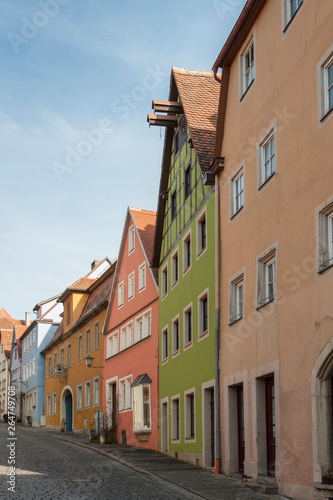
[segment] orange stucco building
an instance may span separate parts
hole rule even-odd
[[[217,294],[220,311],[220,357],[222,466],[225,474],[243,474],[248,481],[276,485],[280,492],[295,499],[333,498],[333,322],[333,241],[333,179],[332,156],[333,132],[333,5],[332,0],[248,0],[214,66],[215,73],[222,67],[221,89],[215,155],[212,169],[216,176],[216,208],[221,220],[217,230]]]
[[[115,268],[113,263],[99,278],[97,270],[85,277],[78,280],[65,290],[58,300],[64,304],[63,320],[49,343],[43,350],[46,365],[45,374],[45,404],[46,426],[70,432],[87,432],[102,425],[103,379],[103,372],[104,344],[101,337],[111,287]],[[92,366],[88,367],[85,360],[88,355],[93,358]]]

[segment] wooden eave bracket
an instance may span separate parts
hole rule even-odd
[[[217,175],[223,170],[224,166],[225,158],[223,157],[216,157],[212,162],[210,169],[213,174],[216,175]]]
[[[178,122],[178,116],[162,115],[148,114],[147,118],[147,122],[148,122],[150,126],[155,126],[176,127]]]
[[[172,101],[161,101],[153,100],[152,103],[152,109],[153,109],[155,113],[179,114],[183,114],[184,113],[182,105],[180,102]]]

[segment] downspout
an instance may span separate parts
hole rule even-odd
[[[219,188],[219,175],[215,175],[215,400],[216,422],[216,446],[215,469],[215,474],[220,474],[221,470],[221,457],[220,444],[221,434],[220,427],[221,423],[220,410],[220,381],[219,358],[219,341],[220,331],[219,327],[220,321],[219,307],[220,303],[220,231]]]

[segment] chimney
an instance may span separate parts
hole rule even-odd
[[[31,314],[30,312],[26,312],[25,315],[25,323],[28,327],[29,326],[31,322],[30,318]]]
[[[91,270],[92,270],[96,267],[101,263],[101,260],[94,260],[91,264]]]

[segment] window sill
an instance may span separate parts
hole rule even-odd
[[[249,85],[243,93],[240,99],[240,102],[242,102],[242,101],[245,97],[249,90],[252,86],[255,80],[254,78]]]
[[[259,191],[274,177],[276,172],[275,171],[266,179],[265,180],[258,188],[258,192]]]
[[[271,304],[274,302],[274,297],[271,299],[270,299],[263,303],[257,305],[256,309],[257,311],[265,307],[266,305]]]
[[[323,273],[329,269],[331,269],[333,266],[333,261],[332,259],[332,263],[331,263],[324,267],[319,269],[318,272],[318,274],[322,274]]]
[[[191,265],[187,266],[183,271],[183,276],[184,276],[188,273],[191,268]]]
[[[244,209],[244,205],[238,209],[237,212],[233,213],[233,214],[230,218],[230,220],[232,220]]]
[[[208,336],[209,331],[208,329],[202,332],[200,332],[198,336],[199,340],[201,340]]]
[[[175,280],[171,287],[172,290],[179,282],[178,278],[176,281]]]
[[[326,112],[320,120],[321,123],[325,121],[327,117],[333,113],[333,107],[328,111]]]
[[[232,326],[237,323],[243,319],[243,316],[240,316],[240,317],[233,319],[230,320],[228,324],[229,327]]]
[[[180,352],[179,348],[178,350],[172,353],[172,358],[173,358],[177,357],[180,353]]]
[[[290,18],[285,27],[283,30],[283,34],[285,34],[289,27],[292,23],[295,18],[300,10],[303,4],[303,2],[302,2],[297,9],[291,18]]]
[[[185,343],[184,347],[184,351],[192,347],[193,346],[193,342],[192,340],[190,341],[186,343]]]
[[[197,253],[197,260],[204,254],[207,249],[207,246],[203,248]]]
[[[162,360],[162,367],[164,365],[168,362],[168,358],[166,358]]]

